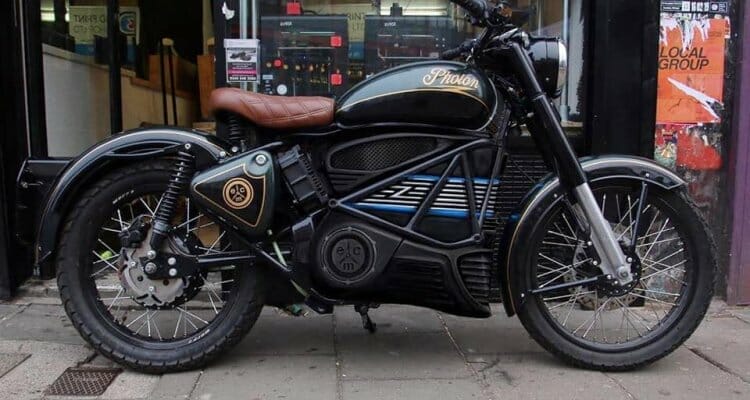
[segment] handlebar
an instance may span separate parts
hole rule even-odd
[[[469,39],[471,40],[467,40],[457,47],[452,49],[449,49],[441,53],[440,59],[445,60],[452,60],[457,58],[465,53],[470,51],[474,45],[475,41],[474,39]]]
[[[487,4],[485,0],[450,0],[464,9],[475,19],[480,21],[484,19],[487,9]]]

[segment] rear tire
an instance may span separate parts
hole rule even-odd
[[[550,285],[598,274],[597,267],[586,266],[578,244],[571,239],[578,239],[576,232],[568,233],[560,217],[571,210],[560,200],[541,217],[532,231],[524,264],[517,266],[515,279],[521,293],[527,294],[518,311],[519,318],[535,341],[562,360],[575,366],[604,371],[622,371],[636,369],[665,357],[687,340],[703,319],[712,299],[717,267],[715,244],[707,224],[693,203],[683,191],[668,191],[649,185],[647,203],[652,205],[651,211],[660,210],[668,221],[661,228],[664,232],[668,222],[673,224],[677,239],[669,239],[683,246],[684,260],[675,267],[671,250],[667,250],[667,258],[652,265],[654,252],[643,258],[652,260],[643,263],[643,280],[627,294],[620,297],[593,285],[544,294],[532,295],[531,291],[545,285],[539,278],[545,275],[548,280],[555,276],[551,271],[562,270],[571,277],[565,276]],[[598,201],[603,204],[608,201],[602,194],[613,190],[617,193],[634,193],[633,199],[638,199],[639,184],[620,179],[591,184]],[[652,231],[646,230],[639,238],[644,237],[640,258],[645,250],[660,246],[672,246],[661,233],[656,235],[658,227]],[[545,252],[553,243],[575,248],[573,258],[563,250],[554,250],[558,256],[549,257]],[[648,279],[660,278],[678,292],[672,293],[667,289],[654,289]],[[544,266],[543,257],[551,258],[574,267],[568,269]],[[645,242],[649,232],[654,241],[659,242],[657,246]],[[559,240],[550,239],[549,230],[553,231]],[[599,310],[600,315],[589,316],[592,309]],[[673,273],[684,268],[684,276]],[[557,235],[559,228],[567,238]],[[650,321],[657,321],[648,330]],[[661,309],[664,314],[663,319],[659,320]],[[651,318],[651,310],[657,318]],[[668,273],[670,277],[660,277]],[[607,217],[614,224],[613,218]]]
[[[97,233],[121,203],[142,192],[166,187],[170,177],[170,162],[151,161],[116,170],[103,177],[87,189],[70,211],[62,232],[57,259],[57,279],[63,305],[73,325],[87,342],[103,355],[134,370],[149,373],[162,373],[199,368],[239,342],[255,323],[263,307],[263,287],[262,276],[256,268],[235,267],[232,276],[231,290],[221,291],[222,306],[218,310],[214,305],[215,317],[203,327],[196,327],[193,336],[187,336],[189,326],[185,323],[186,336],[177,338],[177,328],[182,331],[179,319],[172,338],[165,332],[156,339],[129,332],[109,313],[103,298],[98,298],[96,282],[92,282],[91,254],[98,239]],[[219,300],[215,297],[209,296],[212,305]],[[149,321],[149,336],[152,327]],[[120,275],[120,271],[109,274]],[[115,275],[111,280],[118,282]],[[204,285],[210,284],[204,278]],[[187,301],[183,308],[187,310]]]

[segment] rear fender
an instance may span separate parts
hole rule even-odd
[[[196,158],[196,167],[200,169],[216,163],[227,155],[229,146],[223,141],[213,136],[193,131],[165,127],[133,130],[112,137],[93,146],[68,164],[52,185],[43,204],[43,209],[36,241],[36,266],[52,260],[58,240],[58,236],[64,219],[81,192],[103,174],[115,167],[140,160],[157,158],[172,153],[177,147],[188,145]]]
[[[517,307],[523,299],[516,284],[515,276],[523,265],[523,257],[528,250],[526,238],[530,235],[537,221],[541,219],[557,199],[567,192],[555,175],[549,175],[531,189],[513,213],[509,216],[502,241],[499,266],[498,264],[503,304],[507,314],[511,316],[517,314]],[[667,190],[673,190],[684,186],[686,182],[673,172],[646,158],[624,156],[602,156],[582,159],[581,164],[591,183],[606,179],[629,179],[648,182],[659,186]]]

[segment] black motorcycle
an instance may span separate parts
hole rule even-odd
[[[479,37],[443,54],[443,59],[400,66],[367,79],[340,98],[267,96],[230,88],[217,89],[210,97],[217,119],[227,127],[228,140],[197,132],[170,128],[152,128],[122,133],[94,146],[68,165],[48,195],[38,241],[38,262],[55,260],[62,302],[75,328],[101,354],[134,369],[153,373],[198,368],[236,344],[252,327],[265,304],[285,308],[303,303],[319,313],[331,313],[335,305],[352,305],[361,314],[365,328],[375,331],[367,310],[384,303],[417,305],[456,315],[490,318],[491,277],[498,276],[505,312],[518,317],[534,339],[553,354],[576,366],[605,370],[625,370],[640,367],[667,355],[692,335],[708,308],[716,275],[716,255],[708,227],[685,193],[685,182],[674,173],[646,159],[618,155],[578,159],[568,141],[553,103],[566,79],[567,51],[557,39],[535,38],[513,26],[507,5],[489,6],[482,0],[453,0],[468,11],[472,23],[485,29]],[[527,128],[552,174],[538,183],[518,206],[499,202],[506,161],[505,137]],[[501,209],[514,206],[509,218],[501,218]]]

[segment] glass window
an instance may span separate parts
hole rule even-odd
[[[121,62],[119,71],[123,106],[119,110],[110,103],[109,73],[110,69],[106,0],[41,0],[43,62],[48,150],[51,156],[74,156],[111,134],[110,121],[115,112],[122,114],[122,129],[130,129],[146,125],[165,124],[212,129],[200,121],[211,120],[206,104],[215,79],[213,48],[214,21],[217,13],[227,38],[259,38],[257,68],[252,69],[258,82],[232,85],[273,95],[317,95],[339,97],[354,85],[383,70],[406,63],[436,58],[441,52],[477,35],[479,30],[467,23],[462,10],[448,0],[412,0],[399,2],[372,0],[170,0],[119,0],[117,51]],[[567,42],[570,53],[570,71],[567,88],[558,101],[567,129],[580,132],[584,33],[583,0],[517,0],[512,2],[526,29],[537,35],[560,36]],[[249,56],[237,51],[238,63]]]
[[[524,27],[533,35],[541,36],[560,37],[567,46],[569,61],[569,67],[568,80],[561,97],[557,102],[563,120],[567,128],[572,129],[582,127],[583,117],[583,89],[584,41],[585,33],[584,28],[585,0],[516,0],[514,4],[525,17],[526,23]]]
[[[435,58],[444,50],[456,46],[468,37],[474,37],[474,30],[463,21],[463,16],[449,0],[412,0],[403,3],[366,0],[308,0],[297,2],[274,0],[257,1],[241,0],[238,5],[237,19],[229,19],[229,38],[256,37],[260,39],[260,64],[261,74],[258,85],[253,89],[267,94],[284,95],[318,95],[338,97],[355,84],[380,71],[405,63]],[[252,9],[258,10],[257,17],[253,18]]]
[[[93,144],[106,138],[112,133],[110,117],[115,113],[121,114],[123,131],[146,125],[166,124],[191,127],[208,114],[200,112],[200,95],[205,92],[206,98],[213,85],[214,70],[209,39],[214,35],[210,0],[119,0],[119,12],[117,16],[118,34],[115,44],[120,62],[119,69],[122,105],[121,110],[110,103],[110,44],[107,26],[107,0],[40,0],[44,85],[48,150],[49,156],[76,156]],[[199,89],[199,75],[204,76],[206,84]]]
[[[411,0],[402,2],[362,0],[305,0],[297,2],[282,0],[239,0],[236,15],[229,22],[229,38],[254,37],[260,38],[260,77],[258,84],[247,89],[275,95],[319,95],[335,97],[340,96],[353,85],[380,71],[405,63],[436,58],[443,50],[457,46],[466,39],[477,36],[478,30],[466,23],[463,10],[447,0]],[[583,0],[516,0],[511,3],[529,31],[536,35],[561,37],[570,49],[570,73],[567,87],[558,102],[566,126],[575,130],[582,125],[582,84],[584,31]],[[257,17],[253,17],[252,10],[257,10]]]

